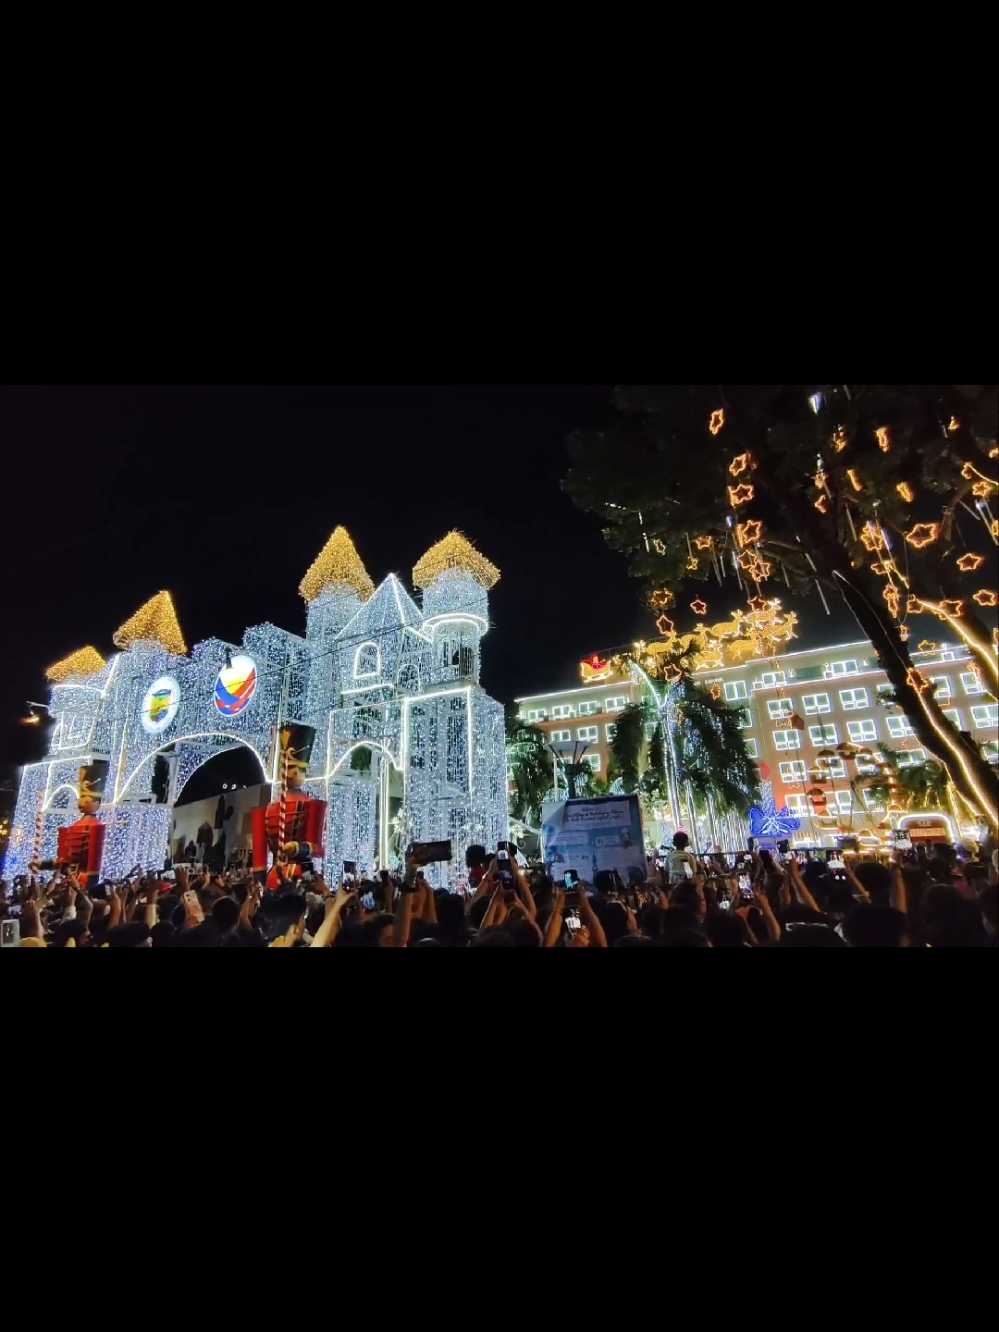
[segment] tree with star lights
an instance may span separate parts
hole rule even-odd
[[[568,440],[572,466],[564,485],[578,507],[601,518],[608,544],[628,555],[632,573],[648,583],[652,605],[689,580],[737,579],[751,605],[775,596],[776,589],[842,597],[875,649],[921,744],[945,764],[954,786],[971,809],[997,828],[997,777],[972,737],[951,727],[909,654],[909,633],[929,615],[968,646],[987,693],[999,690],[996,655],[997,437],[997,385],[827,385],[632,385],[616,390],[617,421],[608,428],[577,433]]]

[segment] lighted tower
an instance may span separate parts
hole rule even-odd
[[[423,591],[424,630],[433,637],[432,680],[436,683],[459,681],[478,684],[480,675],[480,641],[488,627],[488,592],[500,578],[499,570],[479,552],[459,532],[452,532],[429,550],[416,565],[413,572],[414,584]]]

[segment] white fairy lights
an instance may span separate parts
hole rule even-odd
[[[300,720],[316,729],[307,793],[328,802],[326,863],[355,860],[363,872],[386,863],[391,841],[452,839],[455,860],[426,870],[431,881],[451,884],[462,872],[464,847],[473,842],[494,845],[509,833],[503,708],[479,684],[481,638],[489,627],[488,592],[499,572],[459,534],[449,536],[418,563],[415,581],[423,590],[422,609],[393,574],[375,590],[346,533],[338,530],[303,583],[309,616],[304,638],[266,623],[246,630],[241,645],[208,638],[182,655],[183,635],[164,594],[132,618],[157,612],[169,631],[150,642],[145,628],[96,672],[97,653],[60,662],[49,706],[55,725],[47,759],[24,770],[5,866],[5,876],[25,873],[31,856],[39,797],[43,797],[42,858],[54,857],[59,827],[75,822],[78,768],[95,757],[109,759],[107,790],[99,816],[108,825],[102,875],[115,878],[136,865],[160,867],[168,851],[174,803],[193,773],[215,755],[244,745],[256,755],[265,781],[277,782],[271,732],[283,721]],[[215,701],[218,675],[243,656],[253,660],[257,677],[251,700],[236,714],[221,712]],[[165,755],[170,769],[166,804],[155,804],[151,786],[156,756]],[[352,769],[352,757],[364,747],[372,753],[367,769]]]

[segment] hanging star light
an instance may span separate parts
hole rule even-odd
[[[821,469],[814,475],[814,485],[820,489],[824,489],[827,481],[827,474]]]
[[[878,427],[875,432],[878,444],[882,452],[886,453],[890,451],[891,446],[890,435],[888,427]]]
[[[905,541],[917,549],[922,549],[938,539],[941,531],[941,523],[919,523],[911,531],[905,534]]]
[[[749,600],[748,604],[750,612],[757,615],[765,613],[767,606],[767,600],[761,596],[758,596]]]
[[[939,650],[940,645],[934,641],[928,640],[921,640],[918,646],[918,650],[925,653]]]
[[[910,484],[904,481],[896,484],[896,491],[906,503],[912,503],[915,497],[914,492]]]
[[[847,469],[847,476],[850,481],[854,491],[860,493],[863,489],[863,485],[858,476],[855,469]]]
[[[883,597],[888,607],[890,613],[894,618],[898,618],[900,599],[900,593],[897,587],[893,584],[888,583],[883,590]]]
[[[690,608],[696,615],[701,616],[705,615],[708,609],[708,604],[700,600],[696,600],[690,604]]]
[[[653,538],[652,544],[658,554],[665,555],[666,551],[666,545],[660,538]]]
[[[867,522],[861,534],[861,539],[865,547],[872,553],[886,549],[886,541],[881,529],[872,522]]]
[[[653,591],[650,597],[650,603],[653,607],[664,610],[669,608],[675,600],[675,595],[671,590],[663,588]]]
[[[738,477],[748,469],[755,466],[751,454],[747,452],[735,458],[729,468],[730,474],[734,477]]]
[[[741,548],[759,541],[762,531],[762,522],[753,520],[736,526],[736,535]]]
[[[127,650],[141,642],[157,643],[176,656],[186,655],[187,649],[177,618],[170,593],[164,589],[148,601],[114,633],[113,642],[120,648]]]
[[[657,619],[656,624],[659,633],[665,637],[671,635],[675,630],[675,623],[663,614]]]
[[[711,697],[716,701],[720,701],[722,697],[722,684],[716,681],[717,682],[712,683],[709,690]]]
[[[972,572],[976,570],[985,562],[984,557],[974,553],[968,553],[957,559],[957,565],[962,572]]]
[[[692,556],[687,560],[686,569],[691,572],[696,572],[699,568],[699,562],[696,556]]]
[[[974,599],[981,607],[995,607],[999,601],[996,591],[989,589],[982,589],[974,594]]]
[[[676,664],[670,663],[663,668],[662,677],[667,684],[674,684],[679,682],[683,676],[682,670]]]
[[[898,627],[898,632],[901,639],[904,642],[908,641],[911,631],[908,625],[903,624]]]
[[[48,668],[45,674],[47,680],[54,684],[61,684],[73,678],[84,679],[103,671],[107,663],[93,647],[88,646],[76,651],[63,660]]]
[[[840,453],[847,445],[849,441],[843,426],[838,426],[832,438],[832,444],[836,453]]]
[[[990,527],[990,533],[993,538],[999,538],[999,520],[993,520]]]
[[[876,562],[871,565],[871,569],[876,575],[883,576],[889,576],[893,571],[897,571],[893,560],[884,560]]]
[[[749,484],[743,484],[737,487],[728,487],[729,500],[733,507],[738,507],[750,502],[754,498],[755,488]]]
[[[709,535],[707,536],[700,536],[695,538],[695,545],[698,550],[705,550],[709,549],[713,546],[714,538]]]
[[[906,614],[920,614],[924,609],[921,601],[915,596],[910,594],[907,601],[906,610]]]
[[[973,484],[972,491],[975,497],[981,499],[987,499],[993,489],[992,484],[987,481],[980,481]]]
[[[942,620],[957,619],[962,617],[964,610],[963,601],[956,600],[943,600],[938,603],[924,603],[927,609],[933,610],[937,617]]]
[[[747,576],[757,582],[765,580],[770,576],[772,569],[772,564],[762,559],[756,551],[746,551],[739,557],[738,562],[741,568],[746,572]]]
[[[823,514],[826,514],[828,510],[828,501],[827,496],[823,494],[816,499],[814,503],[814,507]]]
[[[710,433],[715,437],[719,434],[725,422],[725,413],[723,409],[717,409],[712,414],[709,424]]]

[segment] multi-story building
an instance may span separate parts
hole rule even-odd
[[[865,749],[876,755],[881,744],[898,753],[902,765],[916,765],[931,757],[919,745],[909,720],[896,705],[887,705],[893,691],[869,641],[785,653],[773,660],[756,659],[697,675],[707,685],[719,684],[724,700],[741,710],[748,748],[774,786],[775,802],[803,819],[803,832],[818,839],[834,830],[814,820],[807,792],[816,784],[813,775],[823,754],[824,787],[829,812],[847,816],[866,813],[866,806],[859,807],[849,779],[873,772],[871,761],[863,758]],[[582,741],[589,745],[583,760],[606,777],[616,712],[639,697],[639,688],[629,675],[595,673],[590,662],[582,666],[586,686],[518,699],[521,718],[545,731],[549,741]],[[913,662],[934,685],[936,697],[954,728],[971,733],[990,763],[999,763],[999,703],[983,686],[966,647],[943,644],[938,650],[911,653]],[[860,758],[851,761],[831,754],[845,741],[861,750]],[[806,723],[803,731],[787,723],[794,714]]]

